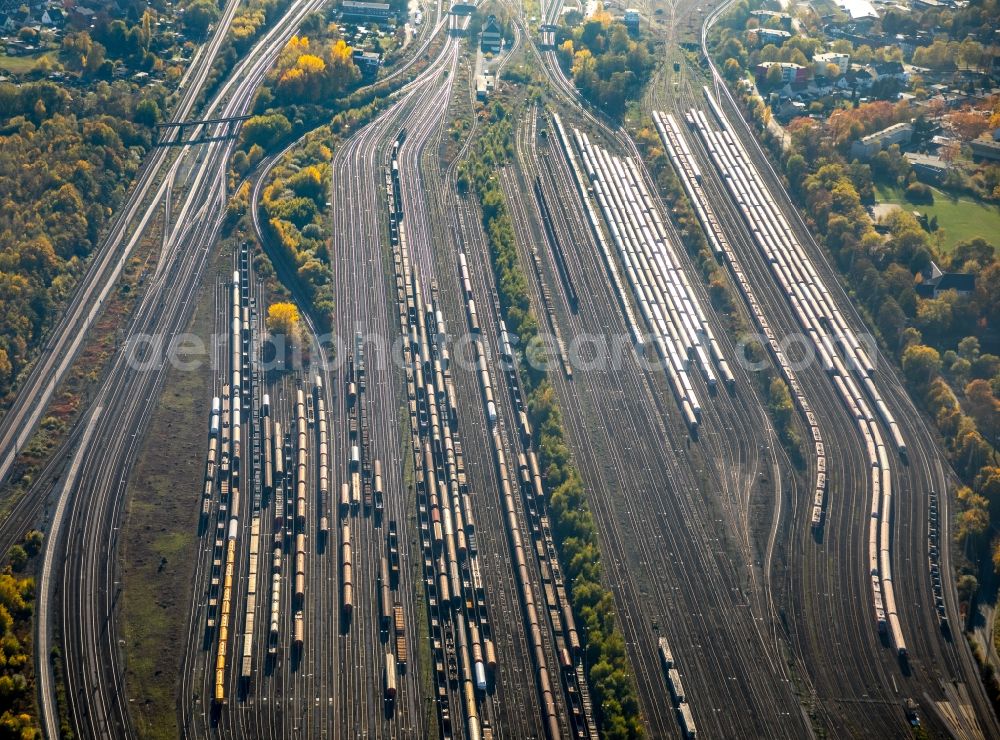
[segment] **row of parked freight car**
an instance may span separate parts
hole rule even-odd
[[[243,427],[242,402],[249,394],[244,392],[244,382],[249,383],[249,353],[244,353],[245,345],[249,345],[249,291],[245,280],[241,280],[241,269],[233,272],[230,341],[231,359],[230,370],[231,374],[230,395],[226,400],[229,423],[226,448],[222,453],[228,457],[227,499],[220,508],[219,526],[221,530],[228,510],[228,523],[225,550],[221,562],[222,569],[221,596],[217,626],[214,691],[213,701],[220,703],[226,699],[225,680],[229,635],[232,620],[233,590],[239,520],[241,509],[242,431]],[[240,256],[242,270],[248,258],[244,248]]]
[[[341,617],[342,627],[349,628],[354,611],[354,601],[352,519],[362,512],[370,518],[375,528],[381,528],[385,507],[382,462],[372,454],[369,418],[369,388],[363,339],[359,332],[355,337],[353,352],[348,353],[345,371],[348,455],[346,463],[347,473],[341,486],[338,507],[340,522],[339,533]],[[403,604],[393,595],[398,591],[400,576],[399,535],[396,521],[389,518],[376,573],[380,633],[389,646],[384,656],[383,689],[387,712],[394,712],[398,689],[398,673],[406,673],[409,655]],[[363,526],[363,520],[357,519],[359,526]]]
[[[679,671],[675,664],[674,657],[669,645],[668,640],[664,637],[660,637],[658,641],[659,656],[666,675],[668,686],[677,715],[683,737],[689,740],[694,740],[697,736],[697,729],[687,695],[684,689]]]
[[[574,139],[590,187],[599,205],[639,309],[649,329],[651,342],[663,363],[687,425],[694,434],[701,420],[702,404],[695,391],[689,374],[692,363],[696,363],[711,392],[715,390],[720,375],[728,388],[734,388],[735,379],[708,323],[701,303],[681,265],[677,249],[668,238],[663,220],[634,161],[613,156],[603,148],[592,144],[586,134],[574,129]],[[566,155],[572,154],[571,144],[557,116],[556,127]],[[626,304],[628,299],[622,295],[621,301]]]
[[[231,364],[220,396],[213,398],[210,413],[208,447],[202,501],[200,529],[204,532],[217,490],[219,498],[209,593],[206,628],[209,634],[215,633],[213,669],[214,679],[213,702],[225,702],[225,676],[230,649],[229,640],[235,617],[233,612],[235,573],[241,515],[244,508],[249,509],[250,552],[252,557],[258,544],[260,504],[259,495],[249,497],[251,505],[247,505],[248,492],[259,489],[260,468],[255,462],[248,466],[245,458],[247,433],[256,428],[251,417],[260,400],[251,386],[251,343],[256,341],[256,305],[249,291],[249,249],[244,243],[238,251],[230,288],[229,315],[231,319],[229,336]],[[252,632],[256,590],[254,584],[248,591],[246,620]],[[248,663],[249,645],[245,643],[243,653],[244,671]],[[251,557],[251,569],[256,558]]]
[[[558,689],[551,678],[558,674],[566,701],[571,734],[579,739],[596,736],[585,676],[579,660],[580,642],[549,523],[541,474],[519,376],[514,341],[503,320],[498,298],[493,294],[490,309],[499,329],[496,333],[504,384],[517,420],[517,437],[520,447],[516,452],[516,468],[506,449],[497,407],[503,388],[495,384],[488,360],[488,340],[481,327],[471,344],[484,405],[491,428],[494,462],[503,504],[501,511],[513,555],[519,593],[530,640],[545,728],[550,737],[561,737],[560,722],[555,699]],[[551,673],[546,645],[550,642],[559,666],[559,673]],[[468,275],[468,261],[464,251],[459,251],[459,277]],[[542,588],[536,589],[532,577],[533,565],[537,566]],[[468,306],[473,300],[470,293],[465,298]]]
[[[452,716],[452,691],[458,690],[465,736],[471,740],[492,737],[492,728],[481,712],[480,700],[496,670],[497,657],[478,564],[475,521],[457,424],[457,400],[452,379],[442,317],[433,300],[427,303],[418,275],[414,273],[402,210],[401,185],[397,155],[404,138],[402,133],[393,146],[386,178],[386,189],[400,323],[404,338],[403,350],[425,586],[427,597],[438,719],[443,737],[454,737],[456,722]],[[471,322],[479,327],[474,304],[469,307]]]
[[[518,419],[517,478],[515,482],[511,463],[509,486],[517,491],[532,544],[527,550],[534,553],[540,576],[540,593],[536,603],[541,629],[548,629],[554,637],[554,651],[559,667],[572,733],[575,738],[596,738],[597,731],[590,702],[586,676],[580,659],[581,645],[562,569],[552,533],[540,467],[514,352],[504,320],[498,319],[502,371],[512,408]],[[500,316],[500,302],[493,300],[494,315]],[[494,442],[501,442],[499,430],[494,430]],[[501,491],[506,498],[507,490],[501,475]]]
[[[438,711],[448,737],[452,727],[446,684],[460,689],[467,738],[488,737],[493,733],[477,702],[479,692],[489,690],[497,659],[480,570],[471,495],[468,489],[459,427],[457,398],[451,371],[446,328],[436,283],[430,284],[429,298],[412,266],[405,226],[398,208],[401,184],[394,155],[387,182],[390,210],[390,232],[396,266],[401,325],[408,340],[403,347],[414,444],[415,475],[425,558],[425,578],[431,606],[431,633],[439,682]],[[563,670],[556,674],[573,680],[569,705],[578,708],[571,722],[576,737],[588,737],[584,717],[589,715],[576,684],[576,656],[580,646],[551,537],[538,541],[544,555],[524,537],[519,520],[519,501],[530,499],[533,510],[541,511],[544,496],[537,456],[530,448],[531,432],[523,403],[518,415],[523,453],[518,455],[520,480],[509,463],[502,442],[499,412],[502,388],[493,383],[482,322],[485,318],[473,297],[473,278],[466,255],[460,252],[457,266],[484,416],[493,437],[493,451],[502,499],[501,515],[504,519],[533,663],[546,736],[563,737],[547,651],[554,618],[558,626],[554,645]],[[529,573],[532,558],[539,556],[546,600],[537,597]],[[506,367],[513,369],[513,348],[509,333],[501,332]],[[546,518],[533,531],[549,530]]]
[[[213,399],[209,420],[209,435],[202,509],[204,527],[218,491],[218,528],[209,596],[208,629],[213,638],[214,704],[227,702],[227,669],[231,669],[237,584],[245,584],[245,613],[242,634],[243,661],[240,675],[246,687],[251,676],[256,614],[262,504],[273,496],[274,516],[268,586],[269,610],[265,613],[268,657],[278,655],[283,603],[290,604],[291,648],[301,655],[305,639],[306,576],[309,508],[317,503],[317,542],[321,552],[328,536],[331,478],[331,434],[322,378],[317,375],[310,391],[300,382],[292,398],[290,434],[273,415],[269,395],[260,396],[254,359],[258,354],[256,302],[250,291],[250,255],[245,245],[237,255],[237,267],[226,290],[232,292],[229,365],[221,396]],[[363,497],[367,514],[374,503],[376,527],[381,521],[383,500],[381,462],[369,459],[365,405],[364,362],[360,348],[348,357],[349,441],[348,478],[353,484],[340,513],[358,512]],[[351,523],[345,519],[337,528],[341,625],[349,627],[354,605],[354,555]],[[383,598],[384,608],[395,615],[395,655],[388,653],[386,663],[404,670],[407,658],[402,606]],[[398,536],[391,521],[387,556],[381,559],[394,577],[383,581],[397,589],[399,569]],[[385,695],[390,704],[396,695],[396,671],[385,674]],[[283,593],[284,563],[287,558],[290,596]],[[246,578],[237,578],[244,555],[248,560]],[[249,536],[242,550],[240,537]]]
[[[590,185],[581,170],[575,153],[558,114],[553,112],[552,116],[559,138],[562,150],[567,159],[580,200],[584,205],[591,231],[597,241],[604,264],[610,278],[627,326],[637,349],[643,349],[645,345],[645,334],[639,327],[610,249],[600,225],[600,221],[590,200]]]
[[[815,482],[812,507],[811,524],[815,531],[823,526],[827,487],[827,462],[825,446],[818,421],[779,342],[750,283],[744,268],[721,227],[709,200],[702,189],[702,173],[680,129],[672,115],[653,111],[655,125],[670,159],[678,174],[716,258],[728,265],[744,300],[766,341],[766,346],[780,370],[785,381],[792,390],[795,402],[806,422],[815,452]]]
[[[898,617],[891,565],[892,478],[886,443],[876,419],[882,420],[898,453],[905,457],[906,447],[898,426],[874,382],[875,370],[869,355],[845,320],[781,209],[776,204],[763,179],[740,142],[730,131],[725,115],[706,87],[703,91],[720,128],[715,130],[702,110],[690,109],[686,121],[697,132],[739,212],[802,328],[807,334],[826,372],[830,374],[843,403],[856,422],[866,447],[872,471],[871,498],[871,516],[869,522],[869,571],[871,575],[873,612],[879,628],[888,630],[900,658],[907,656],[907,648]],[[802,389],[792,387],[798,397]]]

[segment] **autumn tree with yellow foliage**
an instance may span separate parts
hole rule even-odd
[[[271,238],[288,257],[300,280],[300,286],[308,295],[317,323],[322,330],[328,329],[333,309],[328,236],[330,228],[326,206],[331,180],[330,161],[333,154],[321,133],[306,138],[305,144],[273,171],[273,178],[263,190],[261,204]]]
[[[6,557],[10,564],[0,573],[0,738],[41,739],[33,698],[35,688],[32,655],[32,611],[35,594],[35,580],[32,576],[20,578],[12,572],[12,568],[24,569],[28,558],[39,554],[40,538],[31,534],[21,543],[13,546]]]
[[[360,71],[353,61],[353,49],[342,39],[337,39],[329,44],[312,44],[307,36],[295,36],[288,43],[279,58],[272,76],[275,102],[283,104],[312,103],[340,95],[357,84],[361,77]]]
[[[650,44],[631,38],[624,24],[613,19],[609,13],[599,6],[596,12],[574,27],[566,29],[569,37],[559,48],[559,57],[564,67],[571,71],[575,83],[584,97],[614,116],[622,116],[627,101],[639,97],[654,65]]]
[[[294,304],[285,302],[270,304],[268,309],[267,322],[268,330],[275,335],[283,335],[293,341],[298,340],[300,329],[300,317],[298,309]]]

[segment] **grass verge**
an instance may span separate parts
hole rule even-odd
[[[176,707],[181,664],[180,646],[187,642],[185,614],[190,606],[197,554],[197,531],[206,449],[207,409],[211,401],[211,372],[205,367],[192,373],[172,368],[154,410],[153,419],[129,483],[121,550],[123,583],[122,621],[126,660],[125,681],[132,707],[134,724],[141,738],[176,738],[179,732]],[[188,331],[207,338],[214,330],[211,283],[199,287],[199,301]],[[203,272],[212,277],[218,272],[214,267]]]

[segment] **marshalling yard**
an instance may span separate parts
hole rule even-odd
[[[185,738],[599,738],[587,633],[569,601],[573,586],[558,552],[539,440],[519,371],[526,350],[505,322],[479,203],[458,188],[458,167],[482,129],[463,31],[470,18],[439,3],[430,7],[395,75],[411,74],[375,116],[334,150],[329,208],[334,351],[323,345],[307,306],[302,306],[309,365],[275,363],[265,319],[270,298],[248,238],[217,259],[234,140],[194,128],[189,144],[155,149],[121,215],[0,427],[0,475],[7,475],[133,248],[156,217],[165,219],[159,262],[121,336],[176,336],[202,305],[218,340],[202,373],[188,423],[200,430],[196,472],[176,482],[196,521],[189,601],[172,618],[182,624],[175,716]],[[915,721],[931,737],[1000,737],[1000,732],[962,631],[948,543],[955,480],[936,438],[907,395],[892,361],[881,354],[710,62],[706,76],[678,46],[681,36],[699,42],[727,3],[647,2],[636,6],[646,16],[661,8],[665,55],[642,102],[715,257],[728,273],[740,322],[761,339],[757,363],[788,384],[803,442],[803,463],[794,467],[774,430],[758,377],[728,317],[717,313],[633,139],[583,103],[547,42],[563,4],[541,1],[541,34],[531,32],[524,5],[510,4],[514,39],[490,64],[497,76],[517,57],[544,75],[544,96],[517,109],[512,157],[492,174],[504,194],[534,313],[550,343],[548,373],[601,542],[603,581],[611,590],[648,737],[908,737]],[[48,469],[0,527],[6,547],[31,523],[41,522],[48,535],[39,587],[37,650],[39,702],[46,737],[59,737],[60,714],[80,737],[137,737],[122,630],[120,533],[137,455],[170,449],[170,438],[143,447],[168,368],[160,359],[140,367],[122,351],[69,439],[64,469]],[[291,0],[282,16],[197,109],[208,62],[185,78],[175,121],[245,117],[267,69],[320,0]],[[273,156],[256,172],[251,206],[257,239],[270,251],[256,208]],[[464,111],[474,122],[457,151],[448,145],[450,119]],[[232,0],[202,53],[210,61],[238,3]],[[55,673],[47,656],[58,645],[63,663]]]

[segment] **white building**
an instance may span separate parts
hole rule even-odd
[[[851,157],[863,160],[867,159],[882,149],[887,148],[895,144],[908,143],[912,137],[914,127],[908,122],[901,122],[864,137],[852,143],[851,152]]]
[[[837,66],[840,74],[843,75],[849,70],[850,58],[849,54],[834,52],[825,52],[823,53],[815,54],[813,58],[815,74],[825,76],[826,72],[826,65],[833,64]]]
[[[789,62],[768,61],[762,62],[755,67],[755,73],[758,77],[758,81],[762,81],[772,67],[780,67],[783,83],[803,83],[807,81],[807,68],[797,64]]]

